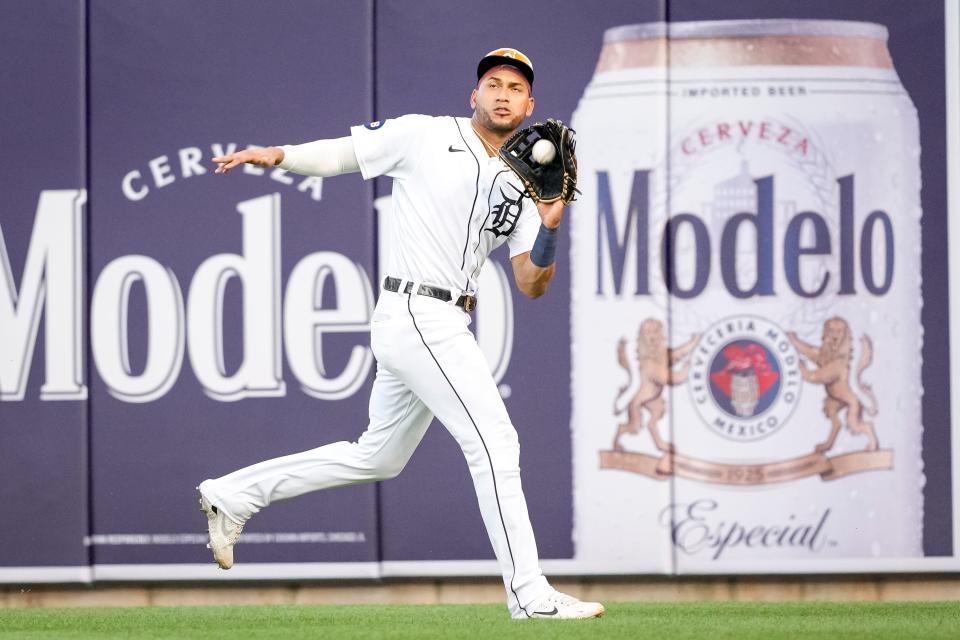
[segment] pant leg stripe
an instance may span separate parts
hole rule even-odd
[[[484,439],[478,427],[469,410],[427,343],[417,324],[416,320],[411,308],[412,294],[408,299],[408,312],[415,328],[423,344],[429,353],[449,386],[456,396],[471,422],[484,448],[488,461],[500,518],[513,569],[513,575],[510,581],[510,589],[523,613],[529,617],[530,615],[520,602],[518,595],[512,585],[516,575],[516,565],[502,511],[493,463]]]

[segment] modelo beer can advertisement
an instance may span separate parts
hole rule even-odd
[[[523,487],[543,569],[553,575],[957,571],[955,379],[958,266],[948,249],[957,244],[960,11],[954,1],[926,0],[901,7],[862,2],[607,2],[578,17],[575,29],[547,3],[371,2],[212,3],[18,2],[0,8],[0,38],[9,52],[0,65],[0,416],[0,583],[186,580],[276,580],[499,575],[463,455],[441,424],[434,423],[397,479],[318,492],[272,505],[246,524],[229,573],[212,563],[195,486],[255,462],[361,436],[376,363],[369,345],[373,308],[384,278],[392,209],[390,180],[347,175],[321,179],[251,166],[217,176],[211,158],[243,149],[347,136],[351,126],[412,114],[467,116],[479,58],[497,47],[517,47],[536,69],[534,122],[556,117],[576,130],[579,193],[560,225],[556,275],[545,296],[531,301],[517,291],[505,250],[484,266],[471,324],[519,436]],[[263,49],[234,56],[224,50],[253,40]]]
[[[603,540],[600,512],[615,512],[594,497],[610,494],[604,483],[675,479],[671,491],[651,490],[662,497],[638,523],[653,532],[668,522],[680,564],[699,570],[712,564],[791,558],[922,557],[922,338],[920,327],[921,284],[919,132],[916,109],[900,83],[884,45],[888,33],[879,25],[849,22],[756,20],[752,21],[641,24],[608,30],[597,71],[574,116],[574,127],[587,140],[580,165],[596,197],[578,206],[572,237],[574,424],[578,531],[601,538],[589,546],[616,555],[616,540]],[[667,107],[669,130],[660,121],[624,117]],[[597,401],[607,395],[608,429],[601,429]]]

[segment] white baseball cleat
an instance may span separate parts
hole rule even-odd
[[[583,619],[599,617],[603,615],[605,610],[602,604],[594,602],[583,602],[571,596],[558,591],[553,590],[526,608],[528,617],[533,618],[562,619]]]
[[[234,522],[209,502],[201,491],[200,498],[201,510],[206,514],[208,521],[209,542],[207,546],[213,553],[215,559],[220,568],[226,570],[231,568],[234,564],[233,555],[233,548],[238,540],[243,528],[243,524]]]

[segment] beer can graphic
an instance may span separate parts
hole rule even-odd
[[[575,541],[577,558],[626,571],[844,570],[838,559],[922,557],[921,309],[919,124],[916,110],[900,82],[886,46],[887,28],[872,23],[812,20],[749,20],[630,25],[607,30],[597,68],[574,114],[583,196],[570,217]]]

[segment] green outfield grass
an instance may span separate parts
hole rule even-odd
[[[765,603],[655,604],[611,603],[602,619],[582,621],[510,621],[501,605],[421,606],[276,606],[66,609],[0,609],[0,638],[51,639],[107,638],[275,640],[321,639],[430,639],[467,638],[471,640],[516,638],[585,639],[595,640],[606,638],[671,640],[693,638],[779,639],[783,638],[880,639],[960,638],[960,603],[871,603],[867,604]]]

